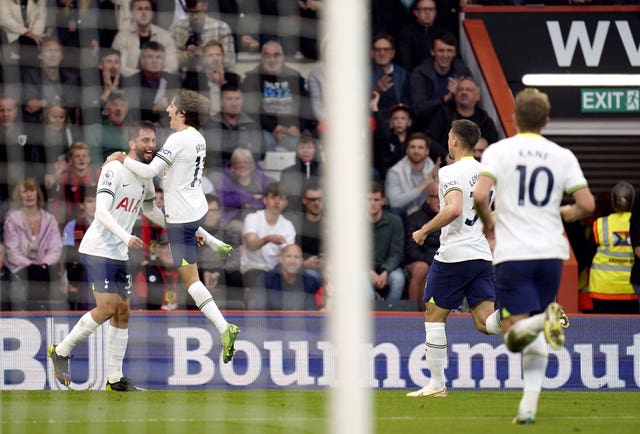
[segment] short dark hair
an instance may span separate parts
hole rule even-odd
[[[146,120],[140,120],[138,121],[134,121],[128,124],[125,131],[127,140],[135,140],[138,136],[139,130],[144,129],[153,130],[155,133],[155,128],[154,124],[150,121]]]
[[[303,194],[304,194],[308,191],[314,190],[312,191],[321,190],[323,189],[317,179],[312,178],[307,181],[304,185],[303,190]]]
[[[165,46],[160,43],[156,41],[151,40],[144,43],[141,48],[141,52],[146,49],[154,51],[160,51],[165,52]]]
[[[265,196],[271,195],[278,196],[282,196],[287,197],[288,193],[286,188],[285,185],[279,182],[273,182],[269,184],[268,185],[265,191]]]
[[[424,140],[426,143],[426,145],[429,149],[431,142],[431,141],[427,135],[425,133],[421,132],[414,132],[409,135],[409,136],[407,140],[407,144],[414,140]]]
[[[384,186],[381,182],[375,181],[371,181],[370,184],[369,193],[380,193],[384,198],[385,194],[384,190]]]
[[[109,47],[105,47],[100,50],[100,52],[99,57],[101,61],[103,59],[107,56],[112,55],[116,55],[121,58],[121,53],[119,50]]]
[[[481,137],[480,129],[477,124],[469,120],[465,119],[461,119],[452,121],[451,130],[461,141],[464,148],[472,151],[475,145]]]
[[[374,37],[372,41],[372,46],[379,40],[383,39],[387,41],[391,44],[392,48],[396,48],[395,47],[394,37],[391,34],[387,33],[379,33],[374,36]]]
[[[240,91],[242,90],[239,83],[234,81],[228,81],[226,82],[220,86],[220,89],[221,93],[227,91]]]
[[[447,45],[456,47],[458,46],[458,42],[456,37],[453,33],[449,32],[439,32],[434,36],[433,40],[432,47],[435,47],[435,43],[437,39]]]
[[[191,126],[197,129],[208,121],[210,103],[208,98],[194,91],[186,89],[179,89],[175,95],[175,105],[178,112],[182,112],[184,115],[186,125]]]

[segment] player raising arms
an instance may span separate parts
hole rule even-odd
[[[595,210],[595,203],[577,159],[572,152],[544,138],[540,133],[549,120],[550,104],[547,95],[535,89],[527,88],[518,93],[515,100],[515,120],[518,134],[491,145],[482,155],[482,167],[474,197],[475,206],[488,235],[495,231],[494,257],[496,294],[500,302],[505,345],[510,351],[522,353],[524,392],[513,424],[534,424],[538,400],[548,361],[548,344],[554,349],[561,349],[565,339],[562,328],[568,326],[568,319],[555,301],[560,283],[563,259],[569,258],[568,242],[563,235],[562,219],[569,222],[585,218]],[[489,209],[489,194],[495,185],[495,214]],[[575,204],[559,206],[565,193],[572,195]]]
[[[477,329],[486,334],[497,334],[501,332],[499,313],[494,309],[495,294],[493,275],[492,256],[489,245],[473,207],[473,193],[476,185],[480,163],[473,158],[473,148],[480,136],[480,128],[470,120],[456,120],[452,124],[448,139],[449,154],[456,162],[439,170],[438,177],[441,208],[436,216],[412,234],[413,240],[422,245],[429,233],[442,229],[439,246],[428,274],[423,298],[425,303],[425,343],[427,366],[431,374],[430,382],[420,390],[408,393],[409,397],[443,397],[447,395],[445,371],[447,356],[447,340],[445,330],[445,322],[451,310],[459,307],[466,296],[470,306],[472,318]]]
[[[142,205],[143,213],[154,223],[164,226],[164,215],[154,204],[155,191],[151,180],[141,180],[116,161],[104,165],[97,185],[95,218],[88,229],[79,246],[80,257],[86,268],[96,301],[96,307],[83,315],[70,332],[59,344],[49,346],[48,353],[53,362],[55,378],[66,386],[70,386],[69,362],[70,354],[74,347],[82,342],[106,321],[110,320],[108,331],[108,347],[107,390],[124,392],[145,390],[134,385],[130,379],[123,376],[122,367],[128,341],[128,322],[130,314],[129,296],[132,292],[130,275],[127,265],[129,248],[142,248],[142,239],[130,234]],[[129,148],[128,157],[144,164],[149,163],[155,154],[156,142],[153,124],[145,120],[128,126],[126,130]]]
[[[206,147],[205,139],[197,129],[205,122],[208,116],[209,102],[207,98],[193,91],[180,89],[167,109],[170,120],[170,128],[174,130],[151,162],[147,165],[119,153],[112,154],[107,160],[118,159],[124,166],[143,179],[151,179],[155,176],[163,175],[163,184],[165,199],[165,214],[167,233],[171,247],[174,263],[179,265],[178,270],[183,284],[203,314],[213,323],[220,333],[223,346],[223,362],[227,364],[232,358],[235,350],[234,344],[240,330],[237,326],[226,321],[205,285],[200,281],[197,267],[198,249],[196,234],[204,237],[206,244],[212,247],[218,246],[218,250],[224,254],[229,253],[232,247],[221,242],[201,228],[208,211],[208,204],[201,185],[201,179],[205,163]]]

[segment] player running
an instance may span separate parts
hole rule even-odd
[[[208,211],[208,204],[201,186],[201,180],[205,163],[206,147],[205,139],[197,129],[205,122],[208,116],[209,102],[207,98],[193,91],[180,89],[167,109],[170,119],[170,126],[175,132],[170,135],[153,160],[147,165],[119,153],[112,154],[107,160],[118,159],[127,168],[143,179],[151,179],[162,174],[165,199],[165,214],[167,233],[171,247],[174,263],[179,265],[178,270],[183,284],[203,314],[213,323],[220,333],[223,346],[223,362],[227,363],[232,359],[235,350],[234,345],[240,330],[237,326],[226,321],[205,285],[200,281],[197,267],[198,249],[196,234],[205,237],[205,243],[212,247],[218,247],[222,253],[230,253],[231,247],[221,242],[201,228]]]
[[[560,283],[563,259],[569,258],[568,242],[563,235],[562,219],[568,222],[583,219],[594,211],[595,203],[577,159],[572,152],[544,138],[540,133],[549,120],[550,105],[547,94],[529,88],[517,93],[515,103],[515,118],[518,134],[489,146],[482,156],[482,167],[474,196],[474,202],[487,234],[495,234],[496,242],[494,253],[496,292],[500,301],[505,344],[510,351],[522,353],[524,392],[513,424],[532,424],[535,420],[538,400],[548,361],[548,344],[555,350],[562,348],[565,338],[562,328],[568,326],[568,319],[555,301]],[[495,218],[489,207],[490,191],[495,188]],[[560,206],[565,192],[573,196],[575,204]]]
[[[129,296],[132,292],[131,277],[127,266],[129,248],[142,248],[143,241],[131,232],[141,207],[145,216],[158,225],[164,226],[164,217],[161,210],[154,205],[155,190],[151,180],[141,180],[130,171],[117,162],[108,162],[102,169],[97,188],[95,217],[82,240],[79,249],[81,259],[84,263],[96,302],[96,307],[83,315],[70,332],[58,345],[49,345],[48,354],[53,363],[55,378],[65,386],[70,386],[69,362],[70,354],[74,347],[85,340],[102,324],[109,319],[108,338],[107,390],[123,392],[144,390],[134,385],[132,381],[123,375],[123,363],[128,341],[128,322],[130,314]],[[129,148],[128,158],[148,164],[155,154],[156,142],[153,124],[145,120],[128,126],[126,130]]]
[[[460,307],[466,295],[470,306],[472,318],[477,329],[486,334],[497,334],[501,332],[499,313],[494,309],[495,293],[493,278],[492,256],[489,245],[473,207],[473,195],[480,165],[473,157],[473,147],[480,137],[480,128],[470,120],[456,120],[452,124],[448,140],[449,155],[456,161],[438,171],[439,192],[441,207],[437,215],[411,236],[415,242],[421,245],[429,234],[442,228],[440,245],[428,274],[423,298],[425,303],[425,345],[427,366],[431,374],[430,382],[420,390],[408,393],[409,397],[447,397],[445,370],[447,358],[447,340],[445,330],[445,322],[451,310]]]

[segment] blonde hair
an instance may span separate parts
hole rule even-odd
[[[14,203],[21,206],[21,193],[23,189],[25,191],[30,190],[34,190],[37,192],[38,202],[38,207],[43,209],[44,205],[44,195],[42,190],[35,178],[26,178],[15,187],[13,191],[12,199]]]
[[[515,102],[515,118],[520,131],[527,132],[535,132],[538,134],[547,121],[550,111],[550,104],[548,95],[534,88],[525,88],[516,95]]]

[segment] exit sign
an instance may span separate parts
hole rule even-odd
[[[586,113],[617,113],[640,112],[640,88],[589,88],[587,89],[581,89],[581,112]]]

